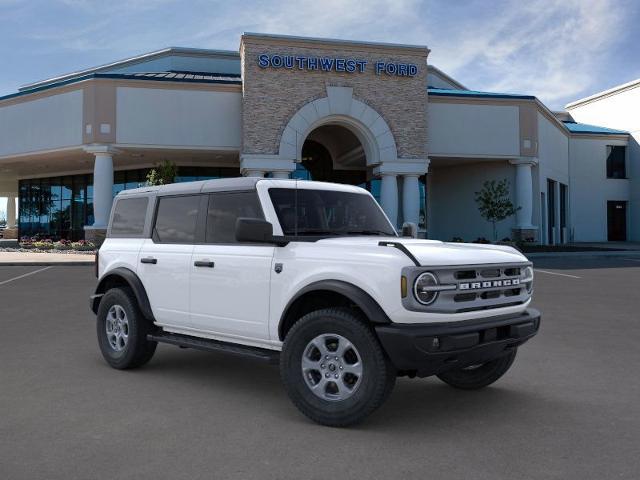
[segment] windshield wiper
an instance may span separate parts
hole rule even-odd
[[[391,233],[380,230],[355,230],[351,231],[343,232],[350,235],[366,235],[387,236],[396,236]]]
[[[316,229],[299,229],[297,232],[298,235],[316,235],[320,236],[325,235],[340,235],[340,233],[335,231]]]

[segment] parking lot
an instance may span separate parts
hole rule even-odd
[[[160,346],[152,362],[137,371],[113,371],[102,359],[95,340],[95,325],[86,300],[95,285],[92,267],[0,267],[0,479],[222,479],[345,478],[584,479],[639,478],[640,470],[640,258],[574,258],[536,260],[535,307],[544,312],[541,333],[521,349],[513,369],[499,382],[483,391],[459,392],[434,379],[400,379],[390,400],[363,424],[351,429],[333,429],[313,424],[295,410],[281,387],[277,368],[237,357]]]

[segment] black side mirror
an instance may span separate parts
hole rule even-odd
[[[247,218],[241,217],[236,220],[235,234],[237,242],[262,243],[274,243],[273,231],[273,227],[271,223],[263,219],[253,218]]]

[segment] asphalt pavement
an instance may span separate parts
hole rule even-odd
[[[640,259],[610,258],[561,258],[536,260],[535,307],[544,312],[540,334],[520,349],[514,367],[496,384],[479,392],[460,392],[434,379],[400,379],[389,401],[362,425],[343,430],[318,426],[301,415],[289,401],[281,385],[277,368],[234,356],[186,350],[162,344],[150,364],[136,371],[116,371],[105,365],[96,343],[95,321],[86,301],[95,284],[92,267],[68,266],[38,267],[0,266],[0,480],[71,479],[368,479],[640,479]]]

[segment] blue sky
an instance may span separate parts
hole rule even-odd
[[[431,47],[430,62],[452,75],[469,88],[535,94],[552,109],[560,108],[567,102],[609,87],[640,77],[640,1],[626,0],[428,1],[396,0],[228,1],[119,0],[0,0],[0,94],[11,93],[22,84],[168,46],[237,49],[241,32],[249,31],[421,44]]]
[[[215,1],[135,0],[0,0],[0,95],[14,92],[19,85],[169,46],[180,46],[237,50],[241,32],[248,31],[428,45],[431,50],[429,61],[453,76],[470,89],[535,94],[551,109],[558,109],[570,101],[640,77],[640,2],[629,0],[515,0],[511,1],[449,0],[418,1],[408,0]]]

